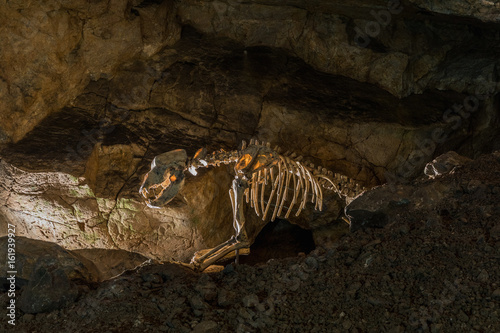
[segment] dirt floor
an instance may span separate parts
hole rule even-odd
[[[416,181],[414,186],[433,181],[458,185],[459,189],[432,206],[399,210],[397,219],[383,228],[362,230],[345,235],[328,248],[318,248],[309,254],[285,259],[275,259],[256,265],[229,265],[200,274],[173,263],[147,265],[86,289],[78,301],[61,310],[49,313],[19,314],[15,330],[3,319],[0,328],[19,332],[389,332],[500,332],[500,154],[490,154],[472,162],[450,174],[431,180]],[[2,305],[8,296],[2,295]]]

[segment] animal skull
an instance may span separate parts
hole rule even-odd
[[[186,151],[182,149],[178,149],[156,156],[151,163],[151,170],[145,176],[139,191],[145,200],[149,208],[161,208],[171,201],[183,187],[185,177],[184,173],[188,160]]]

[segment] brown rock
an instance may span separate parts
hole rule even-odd
[[[471,161],[471,159],[460,155],[453,151],[451,151],[439,156],[431,162],[427,163],[424,170],[424,173],[431,178],[450,172],[454,169],[463,165]]]
[[[0,123],[5,141],[18,141],[48,115],[66,105],[81,92],[90,79],[96,80],[103,76],[112,76],[118,64],[142,53],[150,55],[155,53],[163,46],[175,43],[179,39],[180,29],[173,19],[175,14],[172,1],[166,1],[159,5],[153,3],[151,7],[131,8],[128,1],[116,0],[110,7],[101,2],[89,3],[76,0],[62,3],[56,0],[52,0],[42,3],[33,4],[21,2],[10,2],[0,8],[0,17],[5,27],[0,31],[1,40],[13,47],[3,48],[0,53],[3,60],[1,69],[2,75],[0,94],[6,108],[12,111],[0,114]]]
[[[84,258],[79,258],[54,243],[15,236],[15,255],[14,266],[8,270],[16,271],[15,278],[17,287],[23,287],[19,299],[19,308],[26,313],[48,312],[62,308],[75,301],[82,291],[81,286],[99,281],[99,272],[92,262]],[[3,236],[0,240],[0,247],[4,253],[7,253],[8,238]],[[6,257],[2,256],[0,263],[3,267],[7,267]]]
[[[500,5],[495,2],[488,2],[472,0],[473,1],[452,1],[454,0],[435,1],[411,0],[411,2],[420,7],[434,12],[451,15],[473,17],[488,22],[500,22]]]
[[[406,185],[396,184],[388,184],[374,188],[362,194],[353,200],[346,208],[346,215],[350,222],[350,230],[355,231],[365,228],[380,228],[394,222],[398,223],[398,216],[403,210],[414,209],[431,212],[435,211],[434,207],[445,198],[453,193],[457,189],[457,184],[448,184],[437,182],[428,182],[423,185],[410,184]]]
[[[150,259],[139,254],[123,250],[105,249],[77,249],[70,252],[79,258],[84,258],[92,262],[96,267],[99,272],[100,280],[106,280],[119,275],[127,270],[132,270]]]

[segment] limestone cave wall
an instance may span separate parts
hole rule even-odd
[[[258,138],[303,155],[306,159],[361,182],[368,187],[418,176],[426,163],[444,151],[455,150],[471,158],[499,148],[500,32],[500,3],[482,1],[385,1],[371,0],[340,1],[270,0],[187,1],[153,0],[63,1],[51,0],[40,3],[31,1],[1,1],[0,11],[1,61],[0,66],[0,222],[0,233],[5,235],[7,222],[17,224],[20,235],[56,242],[68,248],[115,248],[138,252],[149,257],[186,260],[197,249],[218,244],[232,235],[231,210],[227,193],[232,176],[230,166],[203,171],[199,177],[190,177],[180,197],[163,210],[150,210],[139,200],[138,187],[154,155],[176,148],[184,148],[191,154],[203,146],[211,150],[236,148],[242,139]],[[320,233],[340,218],[343,206],[333,199],[323,216],[310,211],[293,223]]]

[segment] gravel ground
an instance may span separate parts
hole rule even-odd
[[[450,174],[431,180],[415,181],[415,188],[423,182],[436,181],[445,184],[459,184],[461,189],[432,206],[413,210],[400,211],[397,221],[379,229],[360,230],[341,237],[330,248],[317,248],[308,255],[270,261],[252,266],[231,264],[199,274],[174,263],[150,264],[88,289],[77,302],[62,310],[34,315],[20,313],[14,332],[326,332],[500,332],[500,180],[500,154],[491,154],[474,161]],[[3,328],[11,329],[4,318]],[[7,297],[2,295],[4,305]]]

